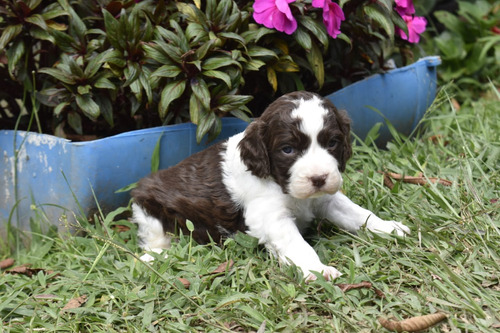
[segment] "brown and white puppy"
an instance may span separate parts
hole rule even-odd
[[[346,114],[336,109],[331,102],[315,94],[306,92],[295,92],[280,97],[267,108],[260,118],[251,123],[245,131],[192,156],[173,167],[159,171],[141,180],[133,191],[133,221],[138,224],[138,235],[142,246],[145,250],[159,252],[170,245],[169,233],[173,233],[176,227],[187,233],[186,220],[192,221],[195,227],[193,238],[202,244],[212,239],[216,241],[240,231],[255,237],[283,262],[291,262],[301,268],[307,280],[316,279],[312,271],[320,272],[328,279],[333,279],[341,275],[337,269],[323,264],[314,250],[303,238],[301,234],[315,218],[324,218],[349,231],[355,231],[365,225],[371,231],[388,233],[395,231],[399,236],[409,232],[408,228],[399,222],[382,220],[371,212],[355,204],[339,191],[342,185],[342,173],[352,152],[349,135],[350,123]],[[153,259],[148,254],[143,259]]]

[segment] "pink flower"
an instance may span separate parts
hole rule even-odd
[[[403,15],[402,17],[406,23],[408,28],[408,32],[409,36],[407,36],[405,32],[401,29],[397,28],[396,29],[402,39],[407,40],[411,43],[418,43],[420,39],[419,35],[425,31],[427,22],[424,17],[416,17],[409,15]]]
[[[412,0],[395,0],[396,6],[394,9],[401,15],[399,16],[407,15],[411,15],[415,13],[415,9]]]
[[[316,8],[323,8],[323,21],[327,29],[328,34],[335,39],[340,33],[340,29],[341,21],[345,20],[344,14],[342,10],[338,4],[333,2],[330,0],[312,0],[312,6]]]
[[[297,22],[293,16],[290,9],[289,4],[296,0],[256,0],[253,5],[254,11],[253,17],[257,23],[262,24],[268,28],[273,28],[279,31],[284,32],[287,34],[292,34],[297,28]]]

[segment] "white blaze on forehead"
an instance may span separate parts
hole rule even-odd
[[[323,129],[324,123],[324,117],[328,112],[323,106],[320,99],[315,96],[311,99],[307,100],[300,99],[302,100],[297,101],[297,108],[292,111],[291,117],[301,119],[301,126],[300,130],[312,138],[316,138],[318,133]]]

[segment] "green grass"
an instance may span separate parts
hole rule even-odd
[[[157,260],[150,266],[139,261],[133,225],[118,216],[125,208],[106,216],[97,216],[95,226],[80,218],[81,227],[86,230],[85,236],[43,234],[33,229],[31,247],[12,253],[4,242],[0,258],[14,257],[17,265],[27,263],[33,268],[43,268],[31,276],[2,273],[0,277],[0,331],[137,332],[253,331],[312,332],[383,332],[377,320],[379,316],[399,319],[441,311],[449,315],[445,321],[429,330],[433,332],[493,332],[500,326],[500,208],[500,98],[496,94],[466,103],[457,111],[450,105],[446,92],[442,92],[423,123],[426,130],[410,140],[399,137],[384,151],[363,142],[356,147],[345,177],[344,192],[355,201],[385,218],[402,221],[412,229],[412,234],[404,239],[391,235],[375,235],[365,231],[352,235],[321,222],[319,234],[314,230],[308,238],[324,261],[338,268],[344,275],[332,283],[321,280],[305,285],[295,267],[282,267],[261,248],[245,237],[228,240],[222,248],[214,245],[201,246],[191,243],[188,236],[181,237],[169,252],[169,260]],[[392,190],[384,186],[381,171],[385,170],[410,176],[439,177],[453,181],[451,188],[440,185],[420,186],[397,182]],[[386,295],[380,299],[372,289],[341,291],[334,283],[352,283],[369,281]],[[87,295],[87,301],[81,307],[60,312],[68,301],[82,295]],[[222,273],[211,274],[220,264],[234,259],[234,266]],[[117,232],[111,227],[115,224],[130,225],[131,231]],[[186,290],[177,277],[186,278],[191,284]]]

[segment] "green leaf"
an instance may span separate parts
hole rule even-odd
[[[38,14],[35,14],[31,16],[26,18],[25,19],[26,22],[36,25],[41,28],[45,30],[48,28],[46,23],[42,15]]]
[[[22,39],[18,39],[13,43],[11,47],[7,49],[8,69],[10,77],[14,80],[15,80],[15,70],[17,66],[17,65],[22,58],[25,52],[25,45],[23,40]]]
[[[238,109],[230,111],[230,113],[231,115],[244,121],[249,123],[251,122],[251,118],[246,114],[251,112],[250,111],[247,107],[243,108],[240,107],[240,109]]]
[[[391,18],[393,23],[399,28],[404,31],[407,36],[408,34],[408,27],[406,23],[402,17],[395,11],[394,10],[391,14]]]
[[[190,22],[187,27],[185,32],[186,38],[192,42],[192,44],[196,44],[199,40],[203,40],[207,39],[208,33],[203,27],[202,25],[198,23]]]
[[[161,144],[161,140],[163,136],[163,133],[161,133],[157,141],[154,149],[152,154],[151,161],[151,172],[153,173],[159,170],[160,160]]]
[[[42,68],[37,72],[47,74],[64,83],[72,85],[76,84],[76,77],[70,73],[68,73],[59,69],[55,68]]]
[[[202,105],[206,110],[210,109],[210,101],[211,99],[210,92],[206,83],[202,78],[195,78],[191,79],[190,84],[191,89],[198,99],[202,104]]]
[[[137,80],[141,72],[141,69],[139,64],[132,62],[130,62],[124,70],[124,73],[126,80],[123,85],[123,87],[126,87],[130,85]]]
[[[385,8],[378,5],[369,5],[364,7],[363,8],[365,14],[376,22],[384,29],[386,33],[392,41],[394,38],[394,25],[391,19],[391,14]]]
[[[263,47],[257,46],[250,46],[249,45],[247,54],[251,57],[267,57],[278,58],[278,55],[273,51],[269,49]]]
[[[35,26],[30,29],[30,35],[35,39],[44,40],[49,42],[53,44],[55,43],[55,38],[47,31]]]
[[[195,94],[191,94],[189,104],[190,118],[191,122],[197,125],[199,122],[200,115],[202,112],[202,107],[201,103],[198,99]]]
[[[188,41],[184,33],[184,29],[182,29],[180,25],[173,19],[169,22],[171,27],[175,30],[175,34],[177,39],[176,45],[181,49],[183,54],[189,51],[190,50]]]
[[[231,87],[231,77],[227,74],[225,72],[214,70],[210,70],[202,72],[202,75],[207,77],[219,79],[225,82],[228,88],[230,89]]]
[[[179,63],[179,64],[183,62],[183,58],[182,57],[184,53],[179,47],[160,41],[156,41],[157,44],[170,59],[167,61],[170,63],[172,59],[175,63]]]
[[[64,109],[71,103],[67,102],[63,102],[59,104],[54,108],[53,114],[56,116],[59,116]]]
[[[111,50],[107,50],[103,52],[98,54],[98,55],[93,57],[88,63],[84,71],[84,76],[87,78],[91,78],[98,72],[102,65],[104,63],[114,55],[114,54]]]
[[[89,85],[79,85],[77,89],[78,93],[78,94],[82,95],[90,93],[91,89],[91,86]]]
[[[434,15],[438,21],[446,27],[450,32],[454,32],[459,34],[464,30],[465,26],[464,22],[463,22],[457,17],[451,13],[447,11],[436,11],[435,10]]]
[[[250,30],[242,32],[241,35],[245,40],[247,44],[256,43],[263,37],[267,35],[275,33],[276,31],[263,27],[259,27],[261,28],[254,30]]]
[[[196,22],[197,23],[203,25],[204,29],[208,31],[208,26],[205,14],[195,6],[188,4],[180,2],[176,2],[177,9],[183,14],[187,17],[188,21]]]
[[[244,38],[242,38],[239,34],[231,32],[222,32],[217,35],[220,37],[233,40],[239,43],[243,46],[246,46],[246,42]]]
[[[350,38],[345,34],[343,33],[339,33],[341,34],[337,35],[337,39],[345,41],[350,47],[352,50],[352,42]]]
[[[102,77],[95,81],[94,85],[96,88],[105,89],[109,89],[113,90],[117,88],[116,87],[109,79],[105,77]]]
[[[256,249],[259,243],[258,239],[247,234],[239,231],[235,234],[234,239],[238,244],[247,249]]]
[[[118,38],[123,35],[120,32],[120,25],[119,23],[107,10],[103,9],[103,13],[106,35],[106,36],[109,41],[113,47],[120,50],[122,49]]]
[[[95,95],[95,100],[99,107],[100,111],[100,112],[105,120],[109,125],[109,126],[114,127],[113,106],[111,101],[109,97],[105,95]]]
[[[263,61],[258,59],[252,59],[245,63],[245,70],[252,71],[258,71],[261,67],[266,65],[267,64]]]
[[[73,37],[66,33],[62,31],[54,30],[52,30],[51,33],[55,40],[55,44],[63,51],[69,53],[75,53],[76,51],[76,46],[77,44]]]
[[[178,66],[172,65],[163,65],[153,72],[151,76],[156,77],[161,77],[174,78],[178,76],[178,75],[182,73],[182,71]]]
[[[41,14],[45,21],[53,19],[57,17],[64,16],[69,16],[69,14],[66,10],[58,9],[51,9],[53,10],[49,10]]]
[[[329,35],[327,34],[325,26],[321,23],[308,16],[303,15],[305,16],[300,16],[298,20],[299,24],[308,30],[309,30],[311,36],[315,36],[324,47],[327,48],[329,43]]]
[[[151,85],[151,81],[148,79],[151,75],[150,71],[146,68],[143,68],[143,70],[140,75],[139,78],[139,82],[142,87],[146,93],[147,98],[149,104],[152,104],[153,100],[153,91]]]
[[[159,114],[162,120],[166,117],[171,102],[180,97],[183,93],[185,89],[186,85],[186,80],[176,80],[166,85],[162,91],[159,106]]]
[[[324,70],[324,66],[323,57],[319,48],[316,44],[317,43],[312,43],[312,47],[310,52],[307,52],[307,57],[308,61],[317,80],[320,88],[323,86],[325,75]]]
[[[76,102],[78,106],[83,112],[86,116],[93,120],[96,120],[100,114],[100,110],[98,105],[92,98],[90,94],[86,94],[84,95],[76,95]]]
[[[205,60],[202,64],[202,69],[205,70],[213,70],[218,69],[222,67],[233,65],[238,66],[241,70],[241,65],[238,61],[234,60],[230,57],[226,56],[219,56],[217,57],[212,57]]]
[[[277,71],[278,72],[296,72],[300,71],[300,68],[293,60],[290,55],[285,55],[280,57],[279,61],[274,64],[273,65],[273,69]],[[313,52],[313,48],[312,47],[309,53]],[[320,57],[321,53],[318,48],[319,55]],[[321,58],[321,65],[323,60],[322,57]],[[317,45],[313,44],[311,44],[315,46]]]
[[[249,102],[253,99],[253,97],[249,95],[227,95],[223,96],[218,99],[218,103],[221,105],[229,105],[234,107],[247,104]]]
[[[299,28],[295,31],[294,36],[295,40],[299,43],[299,45],[307,51],[309,51],[312,47],[312,42],[311,38],[307,32],[300,28]]]
[[[121,193],[128,192],[137,187],[137,182],[134,182],[119,189],[114,192],[117,193]]]
[[[78,134],[81,135],[83,134],[81,117],[80,116],[78,113],[74,112],[69,112],[67,116],[68,123],[73,130]]]
[[[214,41],[213,39],[206,42],[200,47],[196,50],[196,57],[198,60],[202,60],[206,55],[211,48],[213,48],[213,47],[215,43],[215,39]]]
[[[214,125],[215,125],[217,116],[212,112],[207,111],[203,113],[199,123],[197,127],[196,134],[196,139],[198,143],[200,143],[202,139],[211,129]]]
[[[267,78],[272,87],[274,92],[276,92],[278,87],[278,83],[276,71],[270,66],[268,66],[267,69]]]
[[[155,32],[157,36],[161,36],[165,41],[172,43],[178,46],[181,42],[180,38],[179,37],[176,33],[165,28],[161,26],[157,26]]]
[[[452,60],[458,60],[463,59],[467,56],[467,52],[465,48],[465,44],[463,40],[459,35],[451,33],[445,30],[443,33],[434,39],[437,46],[441,52],[441,56],[445,59]]]
[[[193,232],[195,228],[194,229],[194,225],[190,220],[186,220],[186,227],[191,234]]]
[[[146,54],[146,56],[160,63],[161,64],[171,64],[173,63],[171,59],[164,53],[158,45],[154,45],[142,44],[142,47]]]
[[[22,24],[17,24],[19,25],[10,25],[8,26],[4,29],[0,38],[0,50],[4,50],[7,44],[14,38],[21,33],[22,29]]]

